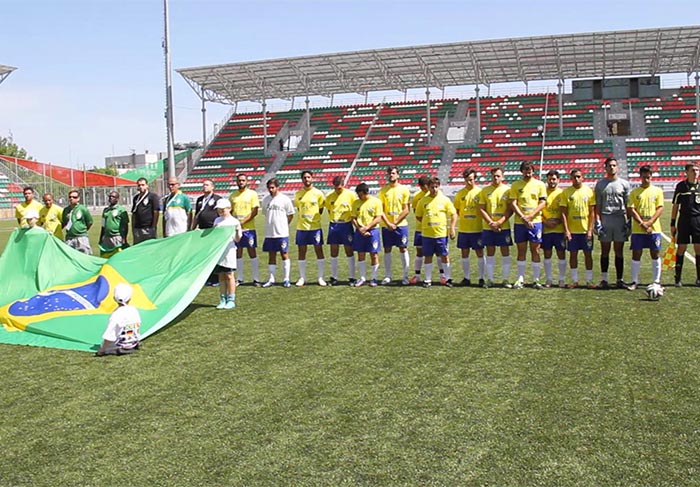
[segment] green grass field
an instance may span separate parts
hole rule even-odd
[[[143,350],[134,356],[97,359],[85,353],[0,344],[0,365],[3,369],[0,486],[101,486],[358,485],[363,486],[568,485],[700,485],[697,463],[700,456],[700,355],[696,287],[669,288],[661,302],[647,302],[643,292],[616,291],[392,287],[354,289],[309,285],[302,289],[240,287],[236,311],[216,311],[217,289],[206,287],[179,320],[146,341]],[[4,247],[12,222],[2,222],[0,247]],[[642,281],[649,282],[649,259],[644,255]],[[693,265],[686,263],[685,281],[694,280]],[[455,259],[454,280],[461,280],[459,261]],[[310,258],[309,273],[313,279],[316,266]]]

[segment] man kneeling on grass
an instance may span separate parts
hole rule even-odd
[[[129,305],[132,295],[132,289],[128,284],[120,283],[115,286],[113,296],[119,307],[110,315],[107,327],[103,335],[103,341],[100,348],[96,353],[96,356],[113,355],[122,355],[131,353],[138,349],[140,345],[140,337],[139,333],[141,320],[138,310],[133,306]]]

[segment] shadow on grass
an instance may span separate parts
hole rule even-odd
[[[161,328],[148,337],[153,337],[158,335],[173,326],[188,318],[192,313],[198,309],[203,308],[211,308],[214,306],[209,304],[192,303],[179,315],[175,319],[165,326]]]

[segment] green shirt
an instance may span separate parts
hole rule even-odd
[[[94,221],[87,208],[81,204],[77,204],[72,207],[69,205],[63,210],[62,225],[64,229],[66,239],[78,237],[87,236],[88,230]]]
[[[115,236],[121,236],[126,237],[128,233],[129,223],[129,216],[125,207],[118,204],[116,205],[107,207],[103,210],[102,217],[102,224],[101,237],[106,236],[110,237]]]

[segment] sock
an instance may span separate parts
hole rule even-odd
[[[242,282],[244,281],[244,266],[243,268],[244,259],[242,258],[237,258],[236,263],[237,261],[237,269],[236,269],[238,273],[238,280]]]
[[[291,266],[291,261],[292,260],[288,259],[283,261],[283,266],[284,278],[285,282],[290,280]]]
[[[392,254],[390,253],[384,253],[384,258],[385,276],[391,278],[392,274],[391,272],[392,266]]]
[[[379,264],[372,264],[371,267],[371,278],[375,280],[377,279],[378,270],[379,268]]]
[[[558,262],[559,281],[565,281],[566,277],[566,271],[567,263],[566,259],[561,259]]]
[[[522,278],[524,281],[524,276],[526,268],[526,261],[522,261],[518,260],[517,263],[517,278],[518,280]]]
[[[493,281],[494,277],[495,260],[495,256],[487,256],[486,259],[486,272],[489,280]]]
[[[682,255],[678,255],[677,253],[676,257],[675,270],[675,282],[680,282],[681,280],[683,265],[684,256]],[[697,255],[696,258],[696,263],[698,262],[697,259]]]
[[[425,266],[425,281],[427,282],[431,282],[432,278],[432,270],[433,266],[432,262],[430,263],[426,263]]]
[[[235,293],[233,294],[229,294],[227,297],[227,301],[231,301],[235,302],[235,297],[236,297]]]
[[[366,275],[366,261],[363,260],[358,262],[359,274],[360,279],[364,280]]]
[[[299,260],[298,263],[299,268],[300,276],[302,279],[306,280],[306,261],[304,260]]]
[[[227,299],[227,295],[225,294],[220,294],[220,301],[221,301],[225,302]]]
[[[539,281],[541,272],[541,262],[532,262],[532,266],[533,278],[534,281]]]
[[[571,271],[571,276],[572,282],[577,283],[578,281],[578,269],[576,268],[572,268]]]
[[[259,281],[259,261],[257,257],[251,259],[252,276],[254,281]]]
[[[355,266],[356,260],[354,254],[353,256],[347,257],[348,266],[349,270],[349,278],[351,279],[355,279],[355,272],[356,274]]]
[[[641,261],[639,260],[632,260],[631,265],[631,279],[633,283],[637,283],[638,281],[638,277],[639,271],[641,267]]]
[[[552,265],[552,260],[550,257],[549,259],[545,258],[544,261],[545,278],[548,282],[553,280]]]
[[[414,269],[415,275],[420,276],[424,258],[416,256],[414,260]]]
[[[609,267],[609,263],[610,261],[609,256],[602,256],[602,254],[600,258],[601,278],[603,280],[607,280],[607,276]]]
[[[478,277],[480,279],[484,279],[485,262],[485,257],[477,257]]]
[[[462,257],[461,260],[463,271],[464,279],[470,279],[470,257]]]
[[[444,275],[447,280],[451,280],[451,266],[450,262],[448,262],[443,264],[444,270]]]
[[[275,264],[270,264],[268,265],[269,273],[269,281],[271,282],[275,282],[275,275],[277,267],[277,265]]]
[[[656,258],[658,259],[652,259],[651,265],[652,271],[653,282],[656,283],[660,283],[661,277],[661,258]]]
[[[509,256],[504,256],[506,257],[502,257],[502,279],[507,281],[509,279],[511,263],[511,257]]]
[[[325,270],[325,259],[318,259],[317,264],[318,273],[318,277],[319,279],[323,279],[324,278]]]
[[[332,257],[330,258],[331,262],[331,277],[335,279],[339,278],[338,277],[338,258],[336,257]]]
[[[408,251],[405,252],[401,253],[400,252],[402,267],[403,275],[403,279],[407,279],[409,273],[410,259]]]
[[[587,282],[591,282],[593,278],[593,270],[591,269],[586,269],[585,272],[585,278]]]
[[[616,256],[614,260],[615,264],[616,272],[616,276],[617,280],[621,280],[623,279],[624,269],[624,258],[622,257],[618,257]]]

